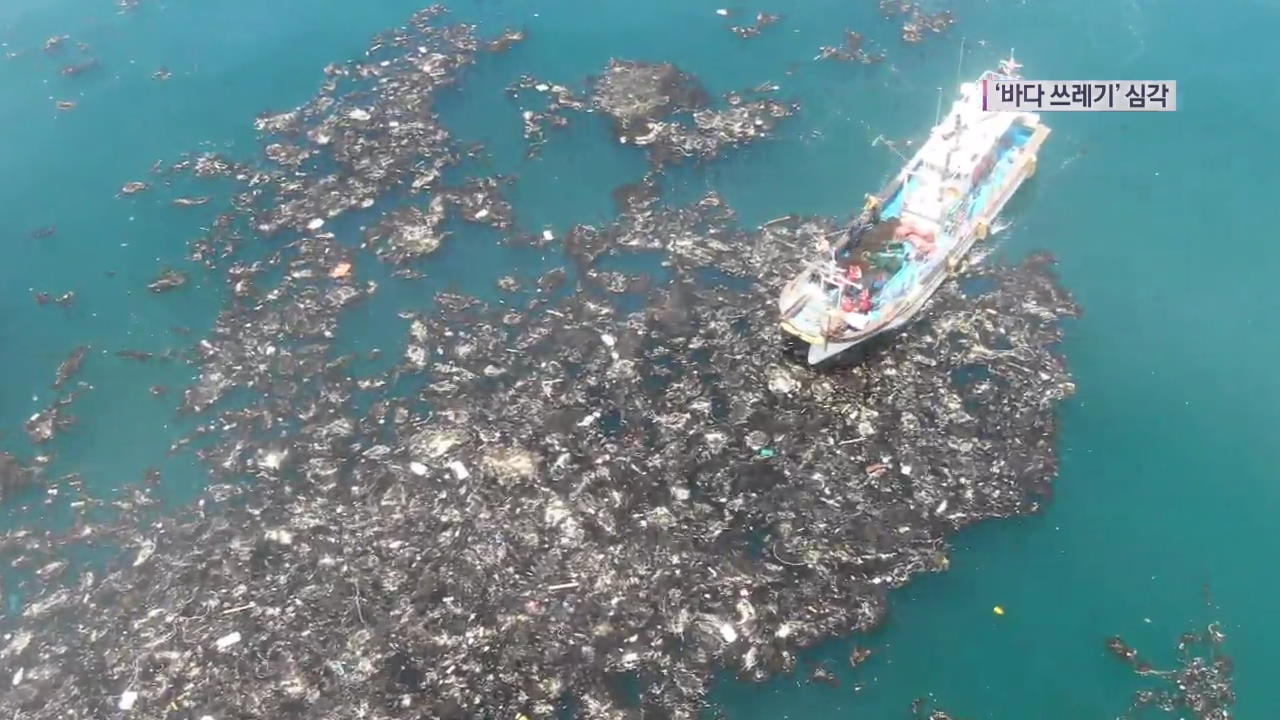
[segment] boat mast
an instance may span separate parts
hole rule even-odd
[[[962,68],[964,57],[966,39],[962,37],[960,46],[959,57],[957,65],[956,82],[956,87],[960,87],[962,80]]]

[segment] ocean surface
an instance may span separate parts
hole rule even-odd
[[[945,33],[909,47],[871,0],[559,0],[449,2],[454,18],[478,23],[482,37],[524,27],[529,39],[505,54],[483,56],[438,108],[458,137],[487,144],[495,170],[520,176],[511,196],[520,226],[532,231],[610,220],[611,189],[645,172],[641,152],[611,141],[603,118],[589,116],[550,136],[541,159],[524,160],[519,110],[501,90],[524,72],[579,88],[611,58],[675,62],[716,94],[773,81],[803,108],[770,139],[675,176],[673,192],[718,189],[750,227],[786,213],[847,215],[901,163],[873,138],[919,139],[932,123],[938,88],[990,66],[1013,47],[1031,79],[1177,80],[1179,108],[1175,113],[1059,113],[1045,116],[1055,131],[1040,156],[1039,173],[1010,206],[997,254],[1012,259],[1043,248],[1058,257],[1061,280],[1084,307],[1062,347],[1080,391],[1062,407],[1061,468],[1054,499],[1038,517],[982,524],[957,536],[951,571],[921,578],[892,596],[890,620],[870,637],[834,641],[805,655],[798,674],[756,686],[725,679],[714,692],[730,718],[905,718],[912,699],[923,695],[964,718],[1114,718],[1140,682],[1103,649],[1104,638],[1119,633],[1156,660],[1170,660],[1179,633],[1220,619],[1237,665],[1240,718],[1280,715],[1279,650],[1280,393],[1279,248],[1270,214],[1280,179],[1276,42],[1280,5],[1275,2],[968,0],[925,2],[928,10],[952,9],[959,21]],[[249,159],[259,152],[251,121],[262,110],[286,111],[315,93],[325,65],[357,56],[374,33],[403,23],[420,2],[312,0],[144,0],[125,14],[111,0],[5,0],[0,10],[0,179],[0,362],[0,448],[28,459],[33,453],[21,425],[51,400],[54,369],[77,344],[93,345],[81,377],[94,387],[75,406],[79,424],[52,444],[51,474],[82,473],[91,495],[111,499],[158,466],[165,475],[159,494],[175,509],[197,497],[205,477],[189,455],[167,456],[168,445],[184,430],[174,408],[193,370],[177,362],[132,363],[112,355],[123,348],[157,352],[185,346],[211,325],[225,289],[185,265],[184,249],[221,207],[173,208],[165,191],[117,199],[119,187],[189,150],[214,150]],[[489,294],[495,277],[512,270],[531,275],[551,259],[485,242],[451,243],[427,262],[419,297],[388,292],[376,302],[423,306],[439,288]],[[1,518],[7,527],[61,527],[71,517],[61,499],[44,505],[39,493],[10,499]],[[862,33],[889,56],[879,67],[813,61],[819,46],[838,44],[845,27]],[[164,266],[193,270],[192,285],[177,293],[155,296],[144,286]],[[783,13],[783,21],[744,41],[727,30],[763,11]],[[835,688],[805,682],[810,662],[830,658],[842,682]],[[361,327],[362,339],[398,353],[398,328]],[[73,307],[37,306],[33,292],[78,293]],[[58,67],[91,55],[101,66],[77,77],[60,76]],[[853,641],[876,652],[855,671],[845,661]],[[71,36],[56,57],[41,51],[47,37]],[[21,608],[21,593],[7,585],[6,612]],[[30,231],[53,223],[56,235],[34,240]],[[174,388],[164,399],[147,393],[157,383]],[[167,82],[151,78],[163,66],[173,74]]]

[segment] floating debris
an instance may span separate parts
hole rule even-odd
[[[446,236],[443,226],[447,206],[444,196],[436,196],[425,211],[415,207],[408,207],[397,210],[368,232],[365,239],[365,246],[374,248],[379,256],[391,262],[400,263],[435,252]]]
[[[873,64],[881,62],[885,59],[886,55],[883,51],[868,53],[863,47],[864,39],[861,34],[850,30],[845,30],[845,42],[840,46],[824,46],[820,48],[819,53],[814,59],[830,59],[845,62],[858,62],[864,64]]]
[[[918,3],[907,0],[880,0],[879,6],[882,14],[886,19],[892,19],[896,16],[908,16],[902,27],[902,40],[910,45],[922,42],[926,30],[935,34],[939,34],[955,23],[954,13],[949,10],[944,10],[931,14],[922,11]]]
[[[77,107],[77,103],[70,101],[57,101],[55,104],[56,109],[60,111],[69,111],[74,109]]]
[[[76,297],[75,291],[69,291],[58,296],[54,296],[46,292],[39,292],[34,295],[34,299],[37,304],[43,306],[52,302],[62,307],[68,307],[73,304]]]
[[[59,389],[72,377],[79,372],[85,358],[89,349],[88,345],[82,345],[74,349],[67,359],[62,362],[57,369],[55,380],[52,386],[55,389]]]
[[[98,60],[90,58],[74,64],[66,65],[60,68],[59,73],[64,76],[71,77],[75,77],[95,69],[99,67]]]
[[[856,668],[868,659],[873,653],[872,649],[859,647],[855,646],[850,653],[849,662],[852,667]]]
[[[505,31],[496,39],[486,43],[485,48],[490,52],[504,52],[514,45],[525,40],[526,36],[524,31],[510,29]]]
[[[839,686],[839,680],[835,673],[828,667],[824,664],[817,664],[810,673],[809,683],[819,683],[834,686]]]
[[[593,81],[592,106],[612,117],[619,142],[650,148],[650,162],[657,168],[686,158],[711,159],[726,149],[744,144],[769,135],[779,120],[796,112],[799,105],[788,105],[766,98],[748,101],[739,92],[728,95],[729,108],[717,111],[706,107],[709,98],[696,79],[670,64],[653,64],[612,59],[603,75]],[[680,116],[687,116],[693,121],[691,126]]]
[[[1151,708],[1203,720],[1232,720],[1231,709],[1237,701],[1233,677],[1235,662],[1221,650],[1226,636],[1215,622],[1201,632],[1187,632],[1182,635],[1177,647],[1180,666],[1171,670],[1156,670],[1148,663],[1139,659],[1139,653],[1117,635],[1107,639],[1105,646],[1110,653],[1132,667],[1139,676],[1161,678],[1166,687],[1136,691],[1129,711],[1122,716],[1123,720],[1133,720],[1148,716],[1146,711]],[[925,715],[925,700],[920,698],[912,702],[912,717],[923,720],[953,720],[952,716],[940,710],[934,710]]]
[[[1155,670],[1148,664],[1138,659],[1138,653],[1130,648],[1119,638],[1111,638],[1107,643],[1108,650],[1135,667],[1137,674],[1162,678],[1167,681],[1167,688],[1141,690],[1136,693],[1128,717],[1138,717],[1145,708],[1154,707],[1167,712],[1188,713],[1197,720],[1231,720],[1231,709],[1236,702],[1233,677],[1234,663],[1221,649],[1226,636],[1216,623],[1208,625],[1204,631],[1183,633],[1178,644],[1179,667],[1171,670]]]
[[[150,186],[148,183],[140,181],[131,181],[123,185],[119,193],[120,196],[127,196],[132,195],[149,190]]]
[[[24,426],[28,436],[34,444],[44,444],[53,439],[57,433],[74,424],[75,418],[67,412],[67,407],[79,396],[77,391],[55,401],[44,410],[31,416]]]
[[[43,48],[45,53],[53,54],[61,50],[64,45],[65,41],[69,39],[69,35],[59,35],[57,36],[52,36],[45,41]]]
[[[522,133],[528,145],[526,157],[534,157],[538,155],[541,147],[546,142],[545,127],[565,128],[570,124],[566,111],[588,111],[591,106],[589,99],[581,97],[562,85],[543,81],[531,75],[523,75],[506,88],[507,95],[516,101],[522,99],[524,92],[532,90],[546,97],[544,107],[540,110],[521,109]]]
[[[749,26],[733,26],[729,29],[737,36],[745,39],[757,36],[767,26],[774,24],[782,19],[781,15],[760,12],[756,16],[754,24]]]
[[[207,196],[200,196],[198,197],[180,197],[173,200],[172,204],[179,207],[189,207],[202,206],[207,204],[210,202],[211,198]]]
[[[31,239],[46,239],[55,235],[57,230],[56,225],[48,225],[37,229],[28,234]]]
[[[169,291],[185,285],[189,279],[186,273],[170,269],[161,272],[158,277],[146,286],[154,293],[161,293]]]
[[[162,66],[153,73],[151,77],[156,80],[161,81],[166,81],[172,78],[172,73],[166,66]]]

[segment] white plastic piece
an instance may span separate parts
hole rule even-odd
[[[459,461],[456,460],[449,463],[448,467],[453,473],[456,479],[461,480],[466,480],[470,475],[466,467]]]
[[[118,702],[118,709],[128,711],[134,706],[138,697],[138,693],[135,691],[130,690],[123,692]]]
[[[215,648],[220,651],[224,651],[241,641],[241,634],[237,631],[233,631],[215,641]]]

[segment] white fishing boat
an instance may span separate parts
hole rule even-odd
[[[909,322],[949,275],[956,271],[975,242],[988,236],[998,214],[1024,181],[1035,172],[1037,153],[1050,132],[1036,113],[983,110],[983,83],[1013,78],[1020,65],[1010,58],[1000,64],[1002,72],[984,72],[976,81],[964,83],[948,114],[932,130],[928,139],[881,193],[869,196],[858,219],[783,289],[779,301],[782,331],[809,345],[808,363],[816,364]]]

